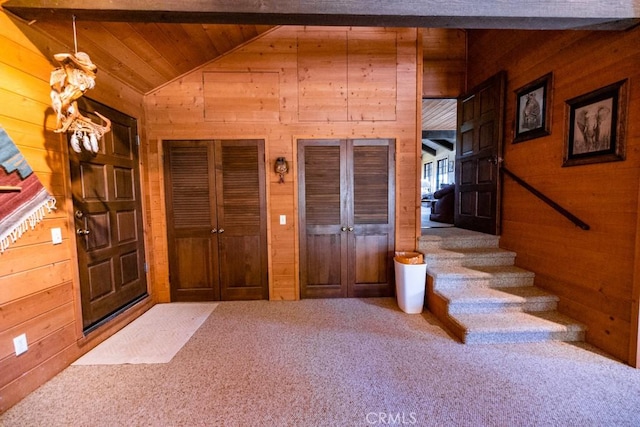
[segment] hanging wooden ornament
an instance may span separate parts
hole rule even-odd
[[[79,153],[84,149],[94,154],[99,151],[99,142],[103,135],[111,130],[111,121],[97,112],[94,113],[104,122],[104,125],[95,123],[80,113],[77,103],[78,99],[83,96],[86,91],[95,87],[95,80],[98,67],[92,63],[88,54],[77,51],[75,20],[75,15],[73,21],[75,54],[65,53],[55,54],[53,58],[62,65],[53,70],[50,77],[52,107],[57,116],[57,128],[54,132],[61,133],[66,132],[71,135],[69,139],[72,149]]]

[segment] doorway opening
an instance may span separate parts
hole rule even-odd
[[[456,137],[457,121],[457,98],[439,99],[423,98],[422,103],[422,151],[420,172],[421,198],[421,228],[452,227],[454,220],[454,201]]]

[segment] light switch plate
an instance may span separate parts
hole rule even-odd
[[[14,347],[16,356],[20,355],[28,350],[28,346],[27,341],[26,334],[23,333],[13,339]]]
[[[280,225],[286,225],[286,215],[280,215]]]
[[[52,243],[54,244],[58,244],[62,243],[62,238],[61,229],[59,228],[52,228],[51,231]]]

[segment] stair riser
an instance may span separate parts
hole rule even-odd
[[[584,341],[584,331],[525,331],[523,332],[507,332],[467,333],[463,341],[466,344],[485,344],[508,343],[524,343],[533,342],[562,341],[569,342]]]
[[[448,304],[448,313],[452,315],[459,314],[484,313],[522,312],[532,313],[539,312],[553,311],[557,310],[557,301],[549,301],[547,302],[467,302],[454,302]]]
[[[440,247],[444,249],[472,248],[499,248],[499,238],[490,238],[470,239],[460,239],[459,241],[453,240],[445,241],[441,243]]]
[[[494,254],[496,255],[482,256],[450,257],[442,255],[436,256],[426,256],[425,258],[428,268],[441,267],[461,266],[466,267],[499,266],[514,266],[515,256],[510,254]]]
[[[508,266],[514,264],[515,257],[511,256],[501,256],[497,256],[466,258],[453,258],[437,257],[439,258],[426,257],[425,261],[427,264],[427,268],[442,267],[456,267],[456,266],[473,268],[474,267],[501,266]]]
[[[495,288],[521,287],[526,286],[534,286],[534,275],[523,275],[521,276],[513,276],[493,278],[492,277],[490,287]]]
[[[418,240],[418,251],[426,250],[425,251],[437,249],[451,249],[474,248],[499,248],[499,237],[490,236],[489,237],[485,237],[469,239],[456,239],[434,240]]]
[[[534,282],[532,277],[527,276],[525,277],[494,278],[484,279],[453,278],[439,277],[434,279],[434,289],[453,288],[474,288],[483,287],[500,289],[501,288],[533,286]]]
[[[486,303],[457,303],[449,304],[448,309],[448,313],[451,315],[459,314],[486,313],[522,312],[523,309],[522,303],[495,303],[490,302]]]
[[[557,310],[557,301],[552,301],[536,302],[532,302],[526,301],[522,307],[525,312],[533,313],[534,312],[540,312],[553,311]]]

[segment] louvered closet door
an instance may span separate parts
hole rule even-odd
[[[300,250],[300,264],[301,298],[320,298],[343,297],[348,296],[347,277],[347,233],[341,229],[348,223],[347,199],[341,196],[346,190],[346,146],[339,140],[300,140],[298,146],[299,182],[299,207],[301,227]]]
[[[394,245],[394,140],[302,140],[298,142],[300,225],[301,231],[300,254],[301,297],[306,298],[385,296],[393,294],[392,256]]]
[[[218,257],[214,154],[214,141],[165,141],[165,176],[170,279],[172,301],[195,301],[220,300],[220,293],[218,281]]]
[[[265,197],[264,144],[258,140],[225,140],[216,142],[216,169],[218,234],[221,300],[232,300],[268,299],[268,291],[266,233],[266,204]]]
[[[352,152],[351,161],[353,197],[353,216],[350,222],[353,227],[353,232],[348,233],[351,260],[349,264],[349,296],[359,297],[390,296],[394,293],[393,259],[395,228],[395,183],[394,140],[378,139],[376,140],[357,140],[349,141],[349,151]]]

